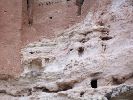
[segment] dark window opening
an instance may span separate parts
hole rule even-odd
[[[93,88],[97,88],[97,79],[92,79],[91,82],[91,87]]]
[[[53,19],[53,17],[48,17],[51,19]]]

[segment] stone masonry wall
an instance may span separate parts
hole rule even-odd
[[[85,0],[84,4],[82,8],[82,14],[81,16],[77,16],[77,6],[75,5],[75,1],[77,0],[68,0],[70,1],[64,0],[35,0],[34,6],[33,11],[34,9],[33,16],[33,24],[29,26],[26,22],[24,23],[23,27],[23,31],[22,36],[23,46],[29,43],[40,39],[44,37],[49,38],[53,38],[55,37],[57,33],[66,29],[77,23],[81,22],[85,17],[86,15],[89,11],[90,7],[94,6],[93,5],[93,2],[95,2],[95,0]],[[25,13],[24,11],[23,13]],[[25,18],[24,20],[26,20]]]
[[[9,75],[15,75],[19,74],[21,69],[20,66],[20,49],[21,43],[20,39],[21,29],[21,22],[22,4],[22,0],[0,0],[0,79],[3,78],[7,78],[11,76]],[[5,75],[8,74],[8,76]]]

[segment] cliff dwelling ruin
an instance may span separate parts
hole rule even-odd
[[[69,100],[133,100],[133,0],[1,0],[0,3],[0,100]]]

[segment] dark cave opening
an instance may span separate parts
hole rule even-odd
[[[78,51],[79,56],[81,56],[82,55],[84,51],[84,47],[80,47],[79,46]]]
[[[104,37],[100,37],[101,40],[106,41],[112,39],[112,37],[110,36],[106,36]]]

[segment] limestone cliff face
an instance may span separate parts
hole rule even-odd
[[[99,2],[97,1],[92,9],[83,21],[60,33],[55,38],[51,40],[43,38],[42,40],[32,43],[28,44],[22,51],[23,58],[22,59],[22,64],[24,68],[24,72],[22,73],[21,78],[17,81],[9,83],[4,83],[12,87],[8,89],[2,85],[3,90],[2,92],[4,96],[0,97],[3,98],[12,96],[13,99],[17,98],[22,99],[45,100],[117,100],[122,99],[133,100],[133,4],[132,0],[100,0]],[[98,79],[98,88],[94,90],[91,87],[90,83],[94,79]],[[10,91],[16,87],[15,91]]]

